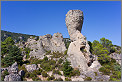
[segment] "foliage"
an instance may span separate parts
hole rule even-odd
[[[73,69],[70,65],[70,61],[69,63],[66,59],[66,62],[64,62],[63,67],[63,72],[65,77],[71,77],[71,74]]]
[[[49,55],[52,55],[51,58],[61,58],[65,56],[65,54],[61,53],[58,51],[56,52],[54,52]]]
[[[1,72],[1,81],[4,81],[5,76],[10,74],[8,72],[6,69],[3,73],[3,75]]]
[[[64,38],[64,42],[66,47],[67,50],[71,42],[69,38]]]
[[[99,75],[96,73],[98,72],[93,72],[95,73],[95,76]]]
[[[71,74],[69,75],[74,76],[80,76],[80,72],[79,69],[73,69]]]
[[[40,81],[42,80],[38,77],[32,77],[32,80],[35,81]]]
[[[48,81],[53,80],[56,78],[52,75],[47,78]]]
[[[43,77],[48,77],[48,75],[46,71],[43,71],[42,74]]]
[[[5,31],[1,30],[1,41],[4,41],[6,38],[11,37],[14,41],[18,42],[22,40],[18,37],[22,37],[23,42],[24,41],[28,41],[26,40],[31,36],[37,37],[38,40],[39,36],[31,35],[26,34],[16,33]]]
[[[1,54],[2,56],[8,53],[10,49],[9,49],[13,44],[14,46],[14,42],[12,38],[10,37],[6,38],[2,43],[1,41]]]
[[[88,43],[90,47],[90,54],[91,52],[92,54],[93,50],[92,44],[89,40]]]
[[[54,68],[53,73],[53,74],[57,74],[62,75],[60,71],[59,70],[55,70]]]
[[[71,81],[71,79],[69,78],[65,78],[65,81]]]
[[[60,58],[58,61],[58,64],[61,64],[63,61],[64,60]]]
[[[67,55],[67,50],[65,50],[64,53],[64,55]]]
[[[22,65],[22,58],[23,60],[20,49],[16,46],[14,45],[12,45],[10,49],[9,47],[9,51],[7,55],[3,58],[2,59],[1,63],[2,65],[2,66],[6,67],[10,66],[15,62],[16,62],[21,65]]]
[[[93,79],[91,77],[87,77],[83,80],[86,81],[91,81]]]
[[[47,51],[46,50],[46,55],[49,55],[51,52],[51,50]]]
[[[26,54],[26,59],[28,59],[30,57],[29,54],[31,50],[31,49],[27,47],[27,48],[24,49],[24,50]]]

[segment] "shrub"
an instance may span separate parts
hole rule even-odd
[[[65,81],[71,81],[71,79],[69,78],[65,78]]]
[[[8,71],[6,70],[5,70],[3,75],[9,75]]]
[[[37,77],[32,77],[32,80],[35,81],[41,81],[41,79]]]
[[[43,71],[42,74],[43,77],[48,77],[48,76],[47,72]]]
[[[26,72],[25,75],[26,78],[29,78],[30,77],[30,73],[28,72]]]
[[[62,75],[60,71],[59,70],[55,70],[54,68],[53,73],[53,74],[57,74]]]
[[[51,50],[47,51],[46,50],[46,55],[50,54],[51,52]]]
[[[91,81],[93,79],[91,77],[87,77],[83,80],[86,81]]]
[[[67,55],[67,50],[65,50],[64,53],[64,55]]]
[[[26,67],[25,69],[25,65],[21,65],[23,66],[18,66],[19,71],[22,70],[25,72],[27,72]]]
[[[66,59],[66,62],[64,62],[63,67],[63,72],[65,77],[71,77],[71,74],[73,69],[70,65],[70,61],[69,63]]]
[[[61,64],[63,61],[64,60],[60,58],[58,61],[58,64]]]
[[[79,69],[73,69],[72,73],[69,75],[74,76],[80,76],[80,72]]]
[[[110,75],[111,71],[110,73],[110,69],[105,68],[107,67],[102,67],[98,69],[100,70],[99,71],[103,73],[105,75]]]
[[[47,78],[48,81],[53,80],[56,78],[52,75]]]
[[[93,72],[95,73],[95,76],[99,75],[96,73],[98,72]]]

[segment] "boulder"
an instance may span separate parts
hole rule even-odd
[[[21,79],[20,75],[16,74],[10,74],[6,76],[5,75],[4,81],[21,81]]]
[[[89,67],[99,69],[101,67],[102,67],[100,63],[97,61],[93,61],[92,65]]]
[[[11,65],[8,69],[9,74],[13,73],[16,74],[18,73],[18,66],[16,61],[13,65],[12,63],[12,67]]]
[[[32,64],[30,65],[25,65],[26,70],[29,72],[34,72],[32,71],[37,70],[37,65],[36,64]]]

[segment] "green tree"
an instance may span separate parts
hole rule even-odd
[[[104,38],[104,37],[100,39],[100,43],[104,46],[103,47],[107,48],[109,52],[110,52],[112,45],[112,41],[109,40]]]
[[[21,65],[22,63],[22,57],[20,49],[16,46],[14,45],[12,45],[9,50],[8,54],[4,57],[4,59],[3,57],[1,62],[2,66],[7,67],[11,65],[16,61],[17,63]]]
[[[65,77],[71,77],[71,74],[73,69],[70,65],[70,61],[69,63],[66,59],[66,62],[64,62],[63,67],[63,72]]]
[[[1,54],[2,56],[6,54],[7,52],[8,54],[9,49],[13,44],[14,46],[14,42],[12,38],[10,37],[6,38],[2,43],[1,41]]]

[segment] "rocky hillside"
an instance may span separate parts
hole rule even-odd
[[[4,41],[6,38],[11,37],[15,42],[16,43],[20,41],[27,41],[27,39],[31,36],[39,38],[37,37],[39,36],[25,34],[17,33],[7,31],[1,30],[1,41]]]
[[[22,40],[17,43],[10,37],[6,38],[5,40],[1,42],[1,67],[2,65],[1,72],[2,72],[1,76],[1,80],[4,81],[120,81],[121,79],[121,51],[121,47],[116,45],[113,45],[111,41],[105,38],[101,38],[100,41],[94,40],[93,42],[87,41],[86,36],[85,38],[81,32],[84,17],[83,16],[83,12],[80,10],[71,10],[66,14],[66,18],[65,20],[69,35],[70,35],[70,39],[68,38],[63,38],[62,34],[57,32],[52,35],[48,34],[43,36],[39,36],[39,38],[31,36],[25,41]]]

